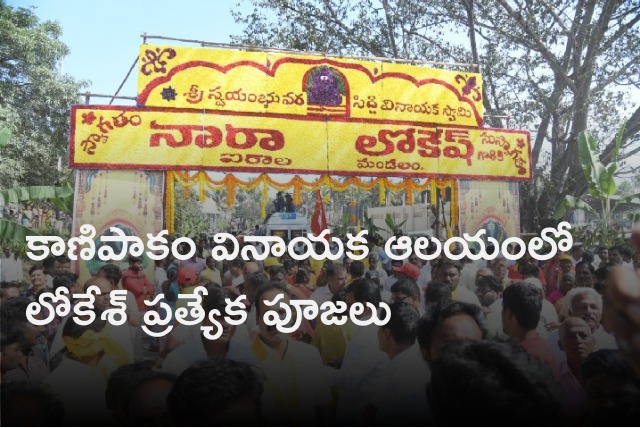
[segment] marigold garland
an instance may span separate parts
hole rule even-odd
[[[458,226],[458,208],[457,181],[453,179],[429,179],[421,184],[408,177],[397,184],[385,177],[377,177],[368,182],[353,176],[343,181],[337,180],[328,175],[323,175],[312,181],[307,181],[297,175],[285,182],[275,181],[272,177],[265,173],[258,175],[255,179],[241,180],[231,173],[227,174],[220,180],[212,179],[204,170],[192,173],[181,171],[167,171],[166,176],[165,194],[166,204],[165,212],[167,228],[171,234],[174,230],[175,201],[174,182],[183,187],[183,196],[188,197],[191,192],[191,188],[198,185],[198,196],[202,203],[206,198],[206,190],[218,191],[223,189],[227,189],[227,207],[232,207],[235,203],[235,188],[247,191],[252,191],[262,184],[261,216],[265,218],[268,204],[268,192],[269,188],[284,192],[292,188],[294,204],[299,206],[302,202],[302,191],[314,191],[326,186],[335,191],[344,191],[353,186],[369,192],[378,185],[380,205],[384,205],[386,201],[386,189],[396,192],[406,191],[405,197],[407,205],[414,205],[414,192],[423,192],[430,188],[430,203],[435,206],[437,199],[436,191],[440,190],[443,197],[447,187],[451,187],[451,227]]]

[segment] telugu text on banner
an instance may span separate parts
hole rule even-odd
[[[527,181],[531,178],[529,133],[525,131],[412,124],[392,124],[345,119],[328,122],[322,119],[306,120],[291,117],[205,112],[186,110],[101,106],[74,106],[72,110],[72,126],[70,167],[77,168],[192,170],[202,170],[410,177],[495,178]]]
[[[482,79],[479,73],[435,69],[419,66],[378,61],[366,61],[310,55],[242,51],[238,50],[141,45],[138,66],[138,105],[149,107],[203,109],[220,112],[289,115],[297,117],[349,118],[359,120],[405,121],[460,126],[481,126],[483,122]]]

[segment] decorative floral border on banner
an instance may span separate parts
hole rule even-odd
[[[421,184],[414,179],[407,178],[398,183],[382,177],[364,181],[358,177],[350,177],[342,182],[324,174],[311,182],[296,176],[287,181],[278,181],[268,174],[261,174],[254,179],[242,180],[231,174],[227,174],[220,180],[213,179],[204,171],[190,173],[175,171],[167,171],[165,189],[167,229],[172,233],[174,229],[173,218],[173,201],[175,200],[174,183],[179,184],[183,189],[185,198],[197,186],[199,201],[204,202],[207,190],[217,191],[227,189],[227,206],[231,207],[235,202],[235,189],[239,188],[246,191],[255,190],[262,185],[261,216],[265,218],[268,201],[268,188],[280,191],[286,191],[293,188],[293,200],[295,205],[300,205],[302,201],[302,191],[313,191],[326,187],[336,191],[345,191],[353,186],[363,190],[369,191],[378,186],[379,190],[379,203],[384,206],[386,189],[396,192],[406,191],[405,203],[412,206],[414,202],[414,192],[423,192],[431,188],[432,205],[436,205],[433,200],[436,191],[440,191],[443,196],[447,188],[451,188],[451,196],[450,214],[452,230],[458,226],[458,218],[457,181],[452,179],[430,179]]]

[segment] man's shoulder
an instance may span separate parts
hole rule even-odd
[[[322,364],[320,354],[318,350],[314,346],[300,341],[294,340],[290,340],[289,343],[290,348],[293,352],[297,359],[301,359],[306,363],[311,363],[316,362],[315,359],[320,364]]]
[[[332,294],[330,291],[328,286],[324,286],[316,289],[309,297],[309,299],[313,300],[319,305],[332,300]]]
[[[318,287],[311,295],[311,297],[316,296],[323,296],[328,294],[328,286],[324,286],[322,287]]]

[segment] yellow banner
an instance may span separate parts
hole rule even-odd
[[[481,74],[434,69],[425,67],[377,61],[364,61],[307,55],[297,55],[220,49],[141,45],[138,73],[138,104],[148,107],[204,109],[219,112],[247,113],[295,116],[299,118],[358,119],[472,126],[481,126],[483,113]]]
[[[105,106],[73,106],[72,111],[70,166],[75,168],[197,170],[303,173],[373,176],[481,178],[508,178],[512,180],[529,180],[531,176],[529,134],[525,131],[404,124],[391,124],[352,119],[343,119],[329,122],[321,118],[271,117],[170,109]]]

